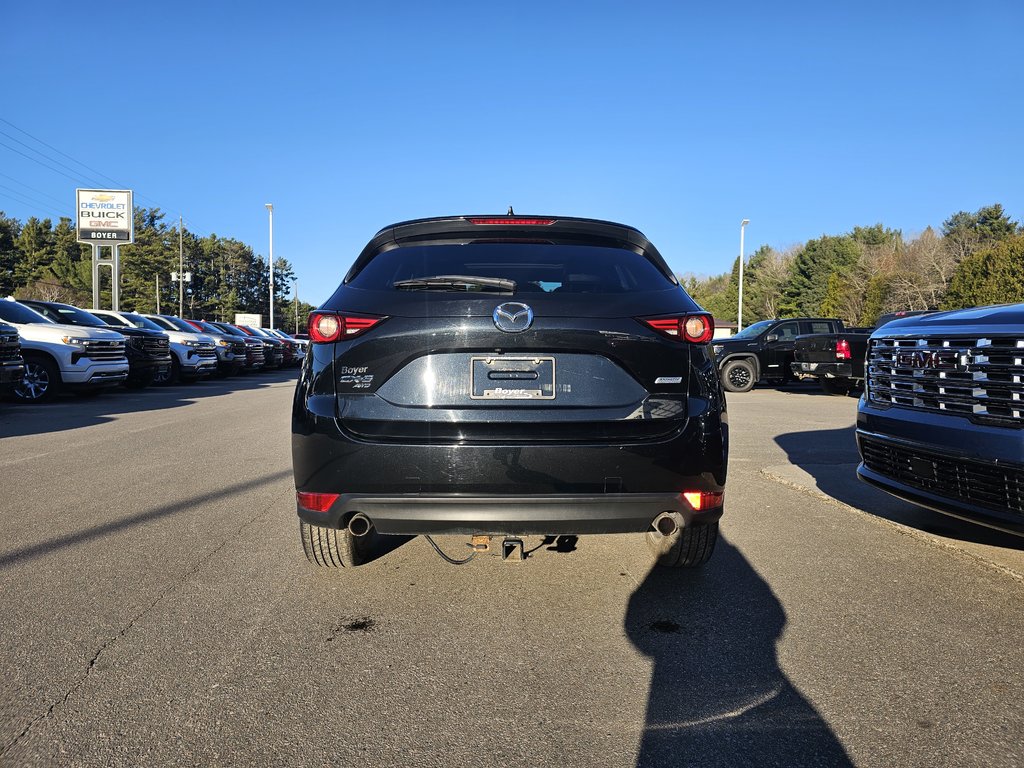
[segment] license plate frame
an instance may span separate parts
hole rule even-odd
[[[542,355],[496,355],[492,356],[475,356],[470,358],[470,398],[474,400],[507,401],[550,401],[556,398],[556,362],[554,356]]]

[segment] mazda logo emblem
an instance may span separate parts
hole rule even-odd
[[[497,306],[493,313],[493,322],[498,329],[505,332],[516,333],[524,331],[531,327],[534,317],[533,310],[527,305],[520,303],[508,302]]]

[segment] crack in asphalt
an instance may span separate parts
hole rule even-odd
[[[0,758],[4,757],[12,750],[39,724],[49,719],[58,708],[66,704],[72,695],[85,685],[99,660],[106,650],[124,636],[142,619],[151,612],[166,597],[178,589],[189,579],[196,574],[236,536],[240,534],[274,509],[276,504],[272,501],[233,532],[226,536],[221,543],[200,559],[188,570],[162,590],[152,602],[134,617],[112,637],[103,642],[89,662],[85,672],[78,680],[62,697],[50,704],[46,711],[29,722],[22,732],[0,750]]]

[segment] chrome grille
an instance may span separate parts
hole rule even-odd
[[[86,340],[83,346],[83,356],[93,360],[102,361],[119,360],[125,358],[125,345],[124,341],[106,341]]]
[[[862,437],[861,446],[864,463],[870,469],[903,484],[949,498],[1024,515],[1024,468],[997,463],[968,460]]]
[[[867,395],[871,403],[962,415],[976,420],[1004,425],[1024,425],[1024,338],[1008,337],[944,337],[912,338],[882,337],[870,340],[867,359]]]
[[[197,356],[201,358],[211,358],[216,359],[216,347],[212,344],[201,344],[197,349]]]
[[[17,359],[20,355],[20,344],[18,334],[0,334],[0,360]]]
[[[144,338],[143,349],[148,353],[155,356],[164,356],[170,353],[170,343],[168,338]]]

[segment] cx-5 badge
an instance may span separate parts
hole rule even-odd
[[[515,333],[527,330],[532,324],[534,317],[533,310],[527,305],[520,303],[508,302],[497,306],[493,313],[493,321],[496,327],[504,332]]]

